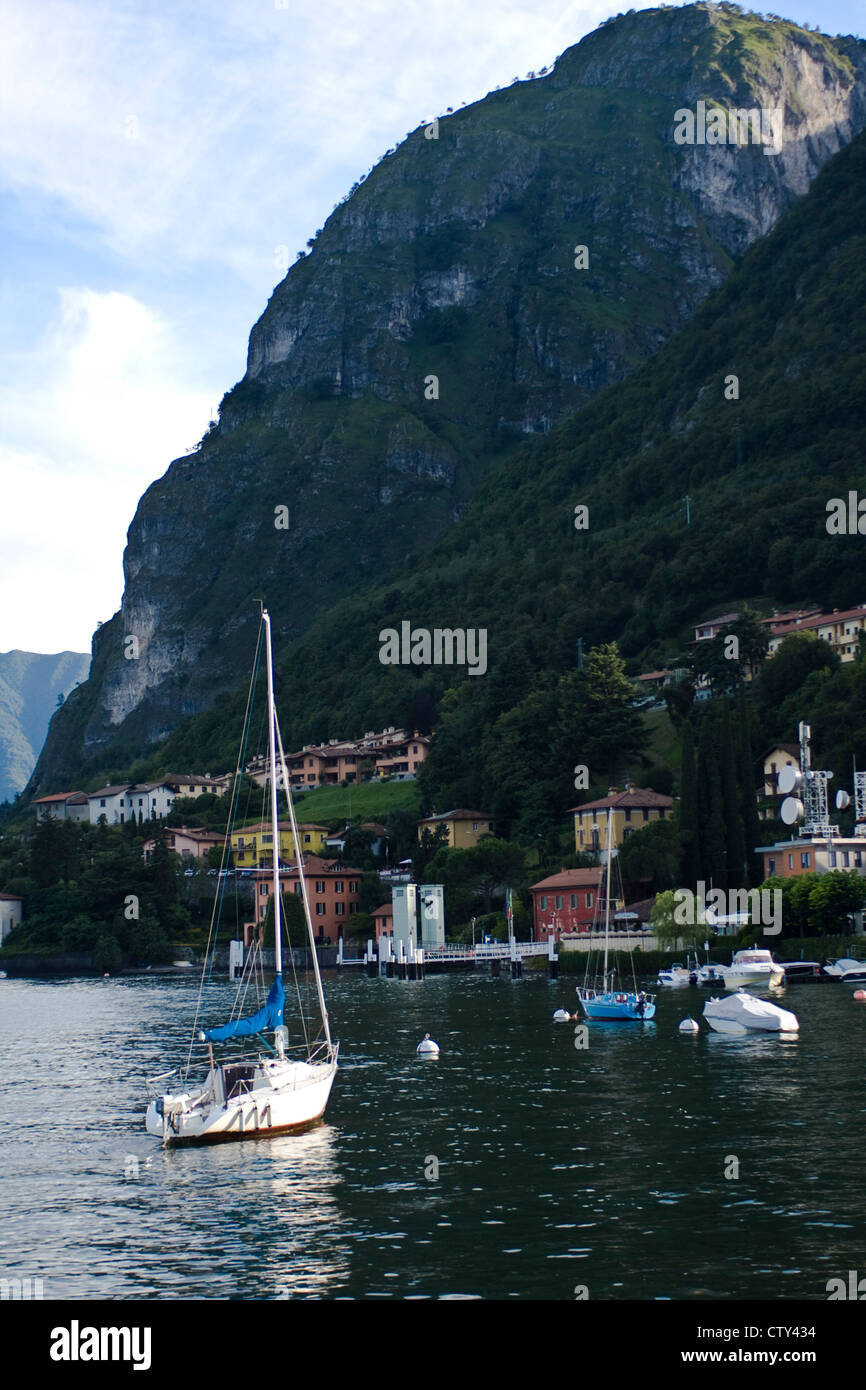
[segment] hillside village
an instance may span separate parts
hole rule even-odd
[[[436,735],[393,726],[355,738],[306,744],[285,757],[298,808],[298,844],[287,819],[279,824],[278,862],[283,893],[299,893],[299,859],[308,880],[317,939],[324,946],[394,935],[394,897],[413,881],[442,884],[446,930],[460,939],[470,933],[513,934],[567,948],[592,935],[604,910],[604,877],[608,846],[618,868],[609,908],[614,933],[642,933],[649,942],[665,944],[664,906],[672,888],[692,873],[733,890],[777,881],[793,904],[791,883],[800,879],[804,891],[789,921],[801,936],[819,922],[840,932],[860,929],[866,871],[866,794],[857,782],[849,834],[830,822],[827,805],[818,820],[790,832],[782,822],[780,776],[803,775],[804,740],[782,739],[747,757],[739,714],[753,704],[750,692],[790,638],[786,653],[809,642],[809,651],[843,668],[861,659],[860,634],[866,626],[866,605],[830,614],[807,608],[780,612],[756,621],[753,614],[729,611],[698,623],[684,663],[623,679],[633,709],[680,721],[680,773],[673,788],[645,785],[630,776],[567,807],[571,831],[551,847],[503,837],[494,811],[461,806],[420,816],[400,807],[380,816],[351,813],[351,789],[404,787],[415,806]],[[229,772],[169,772],[156,779],[49,793],[32,801],[37,826],[22,833],[18,864],[5,864],[0,899],[0,944],[15,946],[31,915],[40,922],[38,893],[14,891],[40,875],[16,873],[40,844],[40,832],[134,838],[144,872],[176,875],[170,896],[180,937],[189,937],[204,883],[206,897],[228,882],[235,901],[237,929],[247,945],[262,932],[273,887],[273,836],[260,811],[269,776],[261,756],[248,760],[240,780]],[[714,794],[723,815],[721,850],[707,839],[713,816],[703,815],[705,845],[698,851],[690,841],[688,808]],[[739,706],[719,683],[719,658],[726,640],[757,629],[759,638],[723,671],[736,670]],[[304,818],[304,799],[329,788],[346,798],[342,817]],[[808,894],[819,879],[835,885],[835,915],[808,906]],[[718,937],[748,930],[748,915],[707,923]],[[108,929],[84,912],[79,923],[83,939]],[[163,955],[171,954],[166,913],[156,938]],[[705,736],[710,716],[720,718],[710,751]],[[507,889],[515,890],[509,916],[503,915]],[[231,803],[236,824],[226,825]]]

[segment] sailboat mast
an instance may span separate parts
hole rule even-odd
[[[279,849],[276,738],[274,694],[273,661],[270,616],[263,608],[262,617],[266,630],[267,685],[268,703],[270,782],[273,855],[273,884],[275,951],[275,969],[278,976],[282,974],[281,947],[281,895],[279,869]]]
[[[303,860],[288,771],[278,721],[276,721],[276,734],[281,768],[287,801],[293,840],[296,850],[297,865],[302,902],[307,929],[318,999],[326,1042],[329,1049],[332,1045],[328,1016],[319,966]]]
[[[608,989],[609,928],[610,890],[611,864],[611,808],[608,806],[607,817],[607,855],[606,878],[605,907],[605,942],[604,965],[604,992]]]

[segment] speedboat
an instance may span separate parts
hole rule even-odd
[[[800,1031],[797,1017],[791,1012],[740,990],[725,998],[712,998],[704,1005],[703,1016],[715,1031],[742,1036],[747,1032],[792,1033]]]
[[[658,987],[668,987],[677,988],[686,987],[697,984],[697,972],[679,963],[675,963],[667,970],[659,970],[657,978]]]
[[[784,968],[773,960],[771,952],[765,949],[752,948],[735,952],[730,967],[718,967],[723,978],[725,989],[739,989],[742,985],[763,984],[778,984],[783,982],[785,977]]]
[[[657,983],[660,987],[679,988],[689,986],[699,986],[718,985],[725,988],[724,967],[710,964],[700,965],[697,955],[686,957],[687,962],[685,966],[680,963],[675,963],[667,970],[658,971]]]
[[[825,967],[816,961],[799,961],[780,962],[785,973],[785,983],[804,982],[819,982],[826,981],[832,978]]]
[[[846,984],[862,984],[866,979],[866,964],[850,958],[841,958],[824,967],[825,973],[831,978]]]

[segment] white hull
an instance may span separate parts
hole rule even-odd
[[[211,1073],[202,1086],[181,1094],[168,1094],[149,1103],[145,1120],[147,1131],[168,1146],[191,1142],[213,1142],[258,1137],[302,1128],[316,1122],[324,1114],[337,1069],[336,1050],[334,1060],[321,1062],[260,1061],[254,1065],[255,1077],[248,1089],[223,1099],[224,1068]]]
[[[793,1033],[799,1031],[799,1022],[794,1014],[771,1003],[741,992],[723,999],[713,998],[707,1001],[702,1015],[716,1032],[738,1034],[752,1032],[775,1033]]]

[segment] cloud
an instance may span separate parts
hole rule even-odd
[[[121,542],[141,493],[182,449],[194,445],[206,427],[212,401],[188,379],[168,325],[147,306],[128,295],[80,289],[62,289],[55,320],[35,349],[7,357],[0,405],[8,439],[0,448],[4,503],[0,517],[0,645],[28,650],[88,649],[95,621],[108,618],[121,599]]]

